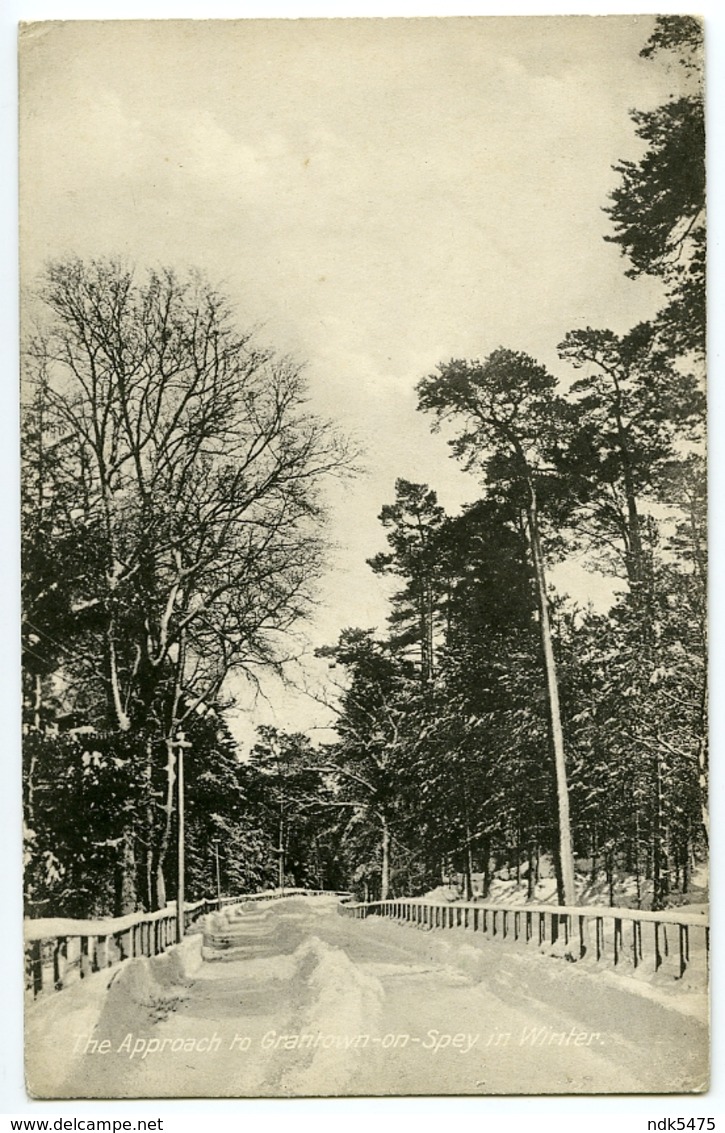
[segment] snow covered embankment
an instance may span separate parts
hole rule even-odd
[[[108,1042],[107,1050],[115,1050],[125,1035],[134,1030],[140,1011],[163,1012],[166,1005],[178,1002],[182,989],[201,965],[201,936],[193,935],[161,955],[152,958],[140,957],[125,962],[118,967],[100,972],[46,999],[40,999],[28,1009],[26,1017],[26,1087],[31,1097],[46,1098],[63,1096],[63,1085],[81,1065],[93,1043]]]

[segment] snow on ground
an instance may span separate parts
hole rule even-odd
[[[689,1016],[705,1024],[708,1018],[708,995],[701,971],[692,966],[683,979],[674,979],[671,966],[655,974],[651,964],[646,962],[636,969],[625,959],[616,970],[594,960],[572,961],[564,946],[545,943],[538,947],[532,944],[501,937],[494,939],[462,929],[414,930],[406,946],[422,960],[464,972],[473,978],[484,981],[493,964],[503,957],[515,959],[517,963],[540,965],[543,974],[565,973],[564,979],[577,979],[584,976],[596,987],[607,985],[629,995],[645,998],[670,1011]],[[392,933],[391,939],[400,939],[394,934],[409,927],[386,919],[374,917],[361,922],[366,926],[374,926],[377,933]]]
[[[707,1076],[707,1030],[701,1014],[680,1011],[676,995],[662,1001],[631,994],[624,979],[612,981],[592,966],[571,964],[524,949],[515,950],[459,928],[431,933],[376,917],[362,921],[338,915],[335,900],[294,898],[261,904],[249,902],[207,918],[203,940],[198,935],[185,942],[182,955],[128,963],[102,977],[110,984],[108,994],[91,980],[34,1005],[28,1045],[29,1077],[42,1097],[222,1097],[332,1095],[678,1092],[704,1089]],[[55,1070],[41,1081],[41,1068],[60,1052]]]
[[[487,902],[513,905],[536,904],[556,904],[558,899],[553,864],[549,858],[542,855],[540,862],[540,877],[535,883],[533,896],[529,898],[526,878],[528,866],[522,865],[518,882],[515,872],[508,869],[496,872],[491,880]],[[652,901],[652,882],[645,879],[640,881],[639,894],[635,877],[618,870],[614,876],[613,885],[614,903],[616,907],[650,909]],[[705,866],[698,866],[693,870],[688,894],[672,893],[670,905],[681,911],[703,911],[707,908],[708,894],[708,876]],[[610,885],[601,872],[593,882],[589,872],[580,869],[574,877],[578,904],[597,906],[610,906]],[[429,902],[445,901],[454,902],[462,900],[463,881],[461,877],[434,888],[419,899]],[[474,897],[483,900],[483,874],[473,873],[472,880]]]
[[[295,956],[299,964],[298,976],[307,983],[311,997],[299,1024],[301,1034],[319,1035],[325,1032],[350,1038],[350,1045],[327,1044],[315,1045],[310,1062],[293,1070],[286,1077],[285,1092],[297,1096],[306,1096],[321,1091],[334,1095],[343,1092],[354,1070],[349,1061],[357,1054],[356,1037],[365,1033],[379,1031],[384,989],[376,976],[356,966],[342,949],[332,948],[317,937],[312,937],[296,951]]]
[[[148,1011],[152,1015],[165,1012],[178,1002],[182,987],[189,986],[190,978],[201,966],[201,937],[189,937],[185,942],[154,958],[141,957],[94,974],[58,993],[45,996],[27,1006],[25,1024],[26,1084],[29,1094],[34,1097],[63,1096],[63,1083],[84,1066],[88,1048],[95,1051],[93,1036],[100,1028],[109,1042],[109,1051],[117,1034],[125,1027],[131,1026],[140,1012]],[[109,1027],[102,1021],[111,1019],[113,1025]]]

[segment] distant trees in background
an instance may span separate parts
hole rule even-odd
[[[276,867],[274,884],[282,889],[286,885],[336,889],[345,885],[337,852],[340,810],[347,810],[347,805],[333,789],[327,768],[320,766],[319,756],[307,735],[287,732],[268,726],[258,728],[258,739],[245,766],[249,785],[249,800],[274,856]]]

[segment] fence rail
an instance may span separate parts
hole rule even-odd
[[[679,913],[676,909],[659,912],[603,907],[533,905],[521,906],[474,902],[468,903],[428,902],[410,898],[380,902],[339,904],[338,911],[341,915],[357,918],[384,916],[425,929],[443,929],[462,928],[487,937],[553,949],[570,960],[585,960],[638,969],[646,965],[654,972],[664,971],[680,980],[690,968],[706,979],[709,949],[709,922],[706,916],[696,913]]]
[[[26,988],[35,997],[48,990],[59,991],[80,979],[134,957],[159,955],[177,942],[176,906],[172,903],[162,910],[150,913],[137,913],[118,918],[98,920],[77,920],[62,918],[42,918],[28,919],[24,921]],[[205,899],[185,905],[184,926],[187,930],[193,922],[206,914],[249,901],[261,901],[297,896],[333,896],[343,898],[350,894],[330,891],[302,889],[285,889],[228,897]]]

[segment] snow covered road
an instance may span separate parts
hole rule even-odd
[[[111,995],[91,1033],[56,1016],[54,1040],[75,1045],[74,1059],[58,1093],[67,1097],[183,1097],[432,1094],[500,1094],[680,1092],[704,1089],[707,1078],[707,1035],[704,996],[665,995],[644,986],[634,995],[622,978],[523,950],[513,951],[459,929],[434,934],[374,918],[363,921],[338,917],[334,900],[292,898],[267,904],[246,904],[236,917],[207,925],[218,947],[204,950],[208,961],[182,983],[167,985],[161,994]]]

